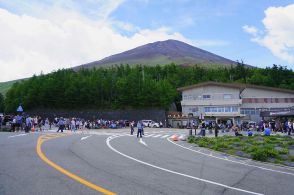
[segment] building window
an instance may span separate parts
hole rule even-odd
[[[230,108],[232,108],[232,112],[238,112],[238,107],[234,106],[232,107]]]
[[[218,107],[217,110],[217,112],[224,112],[224,108],[222,107]]]
[[[195,113],[193,112],[198,112],[199,111],[198,107],[193,107],[188,109],[190,110],[188,111]]]
[[[223,99],[232,99],[233,98],[232,94],[224,94],[223,97]]]
[[[229,106],[227,107],[204,107],[204,111],[207,113],[212,112],[220,112],[218,113],[223,112],[238,112],[238,107],[236,106]]]
[[[211,95],[203,95],[203,97],[202,95],[203,99],[211,99]]]
[[[255,111],[255,108],[241,108],[240,110],[241,114],[250,115],[256,115],[256,113],[259,113]]]

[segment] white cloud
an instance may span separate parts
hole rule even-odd
[[[248,33],[254,35],[252,36],[257,36],[258,34],[258,29],[256,27],[252,26],[245,25],[242,27],[244,31]]]
[[[126,22],[119,21],[115,21],[113,22],[114,26],[116,26],[121,29],[128,32],[134,32],[140,30],[139,28],[134,26],[133,24]]]
[[[191,43],[191,42],[183,37],[180,33],[172,32],[169,28],[163,27],[156,29],[140,29],[131,36],[127,37],[113,30],[113,21],[107,20],[103,17],[97,20],[90,19],[73,10],[65,10],[59,7],[55,7],[48,11],[41,17],[31,16],[23,14],[18,15],[0,8],[0,67],[1,73],[0,82],[19,78],[30,77],[35,73],[37,74],[41,72],[47,73],[60,68],[66,68],[97,60],[110,55],[117,53],[148,43],[160,40],[175,39]],[[118,5],[113,5],[109,10],[114,9]],[[108,11],[105,15],[109,14]]]
[[[294,35],[293,37],[294,31],[294,4],[292,4],[284,7],[271,7],[265,10],[265,17],[262,22],[265,28],[265,32],[264,35],[260,35],[252,33],[253,37],[252,41],[256,42],[261,45],[269,49],[272,53],[274,55],[279,58],[288,62],[289,63],[294,63]],[[252,32],[253,27],[250,31]],[[244,27],[242,28],[246,31]]]

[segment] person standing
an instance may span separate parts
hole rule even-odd
[[[63,132],[65,125],[65,123],[62,117],[61,117],[58,122],[58,127],[59,125],[57,132],[61,131],[62,132]]]
[[[31,131],[32,125],[32,119],[28,116],[27,115],[26,120],[25,125],[26,123],[25,128],[25,133],[29,133],[30,129]]]
[[[131,130],[131,135],[133,135],[134,129],[134,122],[133,120],[130,124]]]
[[[45,130],[49,130],[50,126],[50,123],[48,118],[46,118],[45,123]]]
[[[71,123],[71,131],[74,131],[75,133],[76,129],[76,122],[74,118],[73,117],[70,123]]]
[[[163,124],[161,120],[159,124],[160,128],[163,128]]]
[[[219,126],[216,122],[214,128],[215,133],[215,137],[218,137],[219,130]]]
[[[204,137],[205,137],[206,131],[206,127],[205,123],[202,123],[201,131],[201,135]]]
[[[137,131],[137,139],[139,136],[139,134],[141,139],[142,137],[143,125],[141,121],[138,121],[137,126],[138,130]]]
[[[38,125],[40,133],[42,130],[43,123],[44,123],[41,117],[38,117]]]
[[[293,125],[290,119],[288,122],[288,134],[290,137],[291,134],[291,130],[292,132]]]
[[[80,119],[78,119],[80,118],[76,119],[76,130],[80,129]]]

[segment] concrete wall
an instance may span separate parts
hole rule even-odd
[[[204,113],[204,106],[227,106],[234,105],[239,106],[242,102],[242,101],[239,96],[240,93],[239,90],[240,89],[227,87],[217,86],[204,86],[206,87],[201,87],[193,89],[190,89],[182,92],[182,98],[187,97],[181,101],[182,109],[183,114],[187,115],[189,113],[193,113],[195,117],[196,116],[201,114],[199,113]],[[228,94],[232,95],[232,99],[224,99],[224,94]],[[203,99],[202,95],[211,95],[211,99]],[[199,111],[193,112],[191,109],[195,108]]]
[[[214,99],[218,100],[223,99],[223,95],[226,94],[231,94],[233,95],[233,99],[239,99],[239,89],[226,87],[216,86],[204,86],[206,87],[201,87],[193,89],[190,89],[182,92],[182,97],[186,96],[184,95],[191,96],[192,96],[192,100],[202,100],[202,95],[211,95],[211,98]]]
[[[48,117],[51,119],[55,117],[65,117],[67,118],[72,117],[76,117],[85,119],[90,120],[97,119],[101,118],[109,120],[134,120],[136,121],[144,119],[149,120],[153,120],[158,122],[161,121],[165,124],[166,117],[165,110],[163,109],[152,109],[130,110],[106,110],[108,111],[102,110],[103,111],[95,110],[62,110],[48,109],[44,108],[46,109],[40,109],[32,110],[26,113],[32,116],[37,115],[37,116],[41,116],[43,118]]]

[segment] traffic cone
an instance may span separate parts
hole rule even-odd
[[[171,138],[173,141],[178,141],[178,136],[176,135],[172,135]]]
[[[31,130],[33,132],[35,132],[35,127],[33,126]]]

